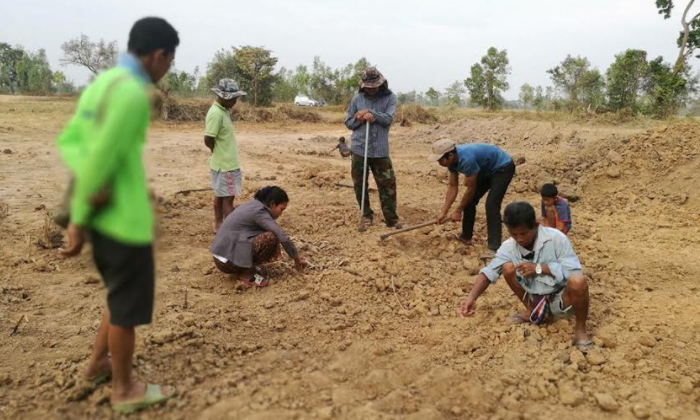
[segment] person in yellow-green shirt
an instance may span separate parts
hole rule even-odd
[[[93,259],[107,289],[107,302],[85,374],[86,379],[97,384],[112,378],[111,405],[115,411],[126,412],[142,409],[165,401],[177,394],[174,387],[142,383],[131,374],[135,342],[135,326],[151,324],[154,304],[155,276],[153,251],[154,219],[149,200],[142,154],[150,121],[150,97],[154,84],[170,70],[179,41],[178,33],[165,19],[149,17],[138,20],[129,33],[128,52],[120,56],[117,66],[102,73],[82,92],[74,115],[56,142],[62,157],[73,174],[74,186],[70,193],[69,220],[61,253],[67,257],[79,255],[88,234],[92,244]]]
[[[206,115],[204,142],[211,152],[209,162],[211,177],[211,184],[215,195],[213,203],[215,220],[214,225],[214,233],[216,233],[224,220],[234,209],[233,203],[236,195],[240,195],[242,191],[242,177],[240,168],[238,147],[231,120],[230,111],[236,103],[238,98],[246,95],[233,79],[220,79],[218,87],[211,89],[218,96]]]

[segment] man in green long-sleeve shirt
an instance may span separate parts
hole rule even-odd
[[[175,388],[141,383],[131,376],[135,337],[135,327],[150,323],[152,318],[155,282],[153,251],[153,216],[149,201],[142,158],[150,116],[149,92],[153,92],[153,84],[167,73],[172,63],[179,40],[176,30],[165,20],[158,18],[145,18],[136,22],[129,33],[128,52],[121,56],[116,67],[100,74],[81,96],[75,114],[58,140],[59,149],[64,160],[73,172],[74,184],[70,206],[70,220],[61,254],[72,256],[80,253],[86,232],[90,232],[94,260],[108,291],[107,302],[85,377],[96,382],[112,376],[111,406],[118,411],[133,411],[164,401],[175,395]]]

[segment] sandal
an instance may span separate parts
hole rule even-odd
[[[127,413],[147,408],[167,401],[177,395],[177,391],[174,387],[171,393],[167,395],[162,393],[162,387],[159,385],[151,384],[147,384],[145,393],[139,400],[132,402],[120,403],[112,404],[112,409],[117,412]]]
[[[446,237],[451,240],[455,240],[458,241],[467,246],[471,246],[472,244],[471,240],[466,239],[460,235],[454,234],[447,234]]]
[[[587,340],[583,341],[575,341],[574,343],[574,347],[579,350],[579,351],[585,355],[592,349],[594,345],[592,340]]]

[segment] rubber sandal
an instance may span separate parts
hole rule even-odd
[[[592,340],[588,340],[584,341],[578,341],[574,342],[574,344],[575,348],[585,355],[589,351],[593,348],[593,344]]]
[[[515,313],[517,314],[512,315],[509,319],[512,324],[519,324],[530,323],[530,321],[528,317],[526,317],[519,313]]]
[[[105,372],[101,374],[99,374],[91,378],[86,378],[87,381],[95,385],[100,385],[107,382],[111,379],[112,375],[111,371],[107,372]]]
[[[269,285],[269,283],[263,275],[256,273],[255,273],[251,279],[249,281],[251,284],[258,288],[263,288]]]
[[[447,234],[446,237],[451,240],[455,240],[458,241],[467,246],[471,246],[472,245],[471,241],[468,240],[464,238],[460,235],[454,234]]]
[[[159,404],[163,403],[177,395],[177,390],[173,387],[173,392],[169,395],[163,394],[161,385],[147,384],[145,394],[138,400],[133,402],[112,404],[112,409],[117,412],[126,413],[137,411]]]

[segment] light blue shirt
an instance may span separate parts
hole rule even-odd
[[[459,172],[468,177],[475,175],[479,173],[485,176],[489,176],[495,173],[512,162],[512,157],[497,146],[484,143],[474,143],[470,144],[456,145],[457,163],[447,168],[452,172]]]
[[[581,272],[582,268],[580,262],[571,245],[566,235],[556,229],[539,226],[536,240],[532,251],[527,250],[519,245],[513,238],[506,240],[497,251],[495,256],[488,265],[479,272],[485,275],[491,283],[495,283],[501,275],[503,264],[512,263],[516,266],[524,262],[532,262],[536,264],[546,264],[553,276],[543,274],[524,278],[516,271],[517,280],[529,294],[536,294],[540,295],[553,293],[565,287],[569,277],[573,274]],[[532,260],[528,260],[523,257],[534,251],[535,255]]]
[[[122,53],[119,57],[116,66],[125,68],[129,70],[137,79],[141,81],[144,85],[153,83],[150,76],[146,73],[140,60],[134,55],[130,53]]]

